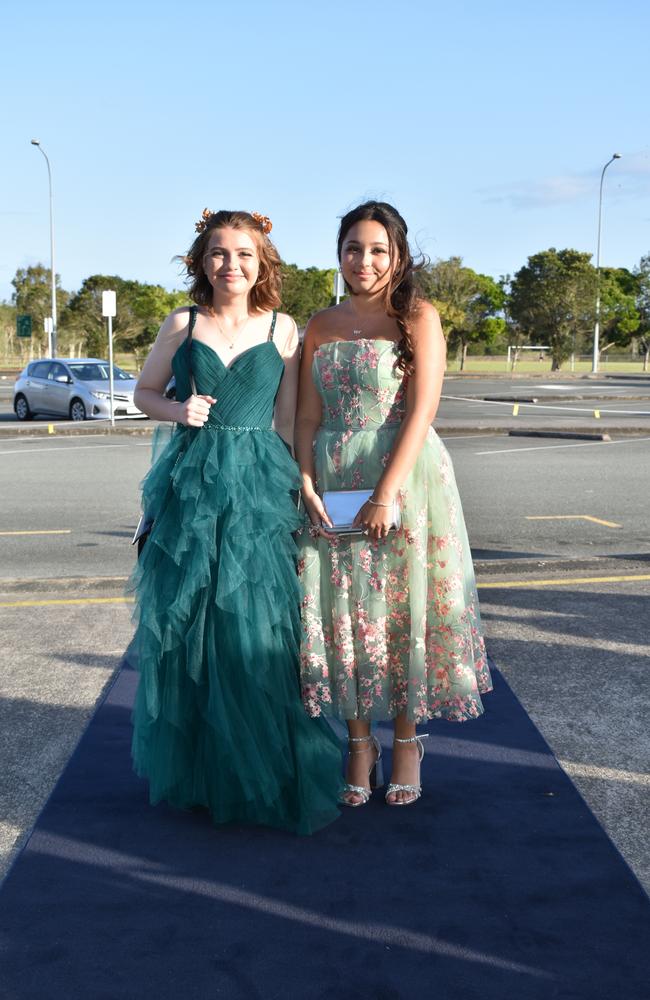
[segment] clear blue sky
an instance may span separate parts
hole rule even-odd
[[[495,276],[518,269],[530,254],[554,245],[595,252],[599,172],[614,150],[623,156],[608,169],[605,184],[602,264],[633,267],[650,248],[650,84],[647,67],[650,7],[646,0],[547,0],[542,4],[471,0],[455,5],[429,0],[335,0],[319,6],[306,0],[179,3],[119,0],[106,4],[38,1],[6,7],[2,17],[2,155],[0,159],[0,299],[9,299],[15,269],[50,259],[46,162],[29,140],[38,137],[50,158],[54,177],[56,262],[64,287],[74,291],[88,274],[105,273],[181,288],[174,255],[186,251],[202,208],[248,208],[271,216],[274,237],[284,259],[302,265],[333,266],[337,216],[369,195],[392,201],[407,219],[412,236],[431,258],[461,255],[469,266]]]

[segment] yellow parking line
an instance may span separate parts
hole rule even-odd
[[[622,525],[604,520],[588,515],[546,515],[542,516],[526,516],[526,520],[549,520],[572,519],[582,519],[605,526],[613,528],[621,528]]]
[[[533,587],[550,586],[559,586],[604,583],[613,583],[635,581],[650,581],[650,574],[634,575],[584,578],[563,578],[536,580],[508,581],[492,582],[477,582],[477,588],[488,589],[517,588],[524,589]]]
[[[556,586],[643,581],[650,581],[650,574],[635,575],[567,578],[522,580],[515,581],[478,582],[476,586],[480,589],[522,589],[546,586]],[[0,602],[0,608],[21,607],[76,606],[104,604],[133,603],[134,599],[130,597],[119,596],[111,597],[53,599]]]
[[[101,598],[55,599],[0,602],[0,608],[19,607],[38,607],[62,605],[85,605],[100,604],[123,603],[133,603],[133,598],[125,597],[113,597]]]
[[[68,534],[72,533],[72,529],[50,529],[46,530],[32,530],[10,531],[0,531],[0,536],[10,536],[33,535],[43,535],[64,534]]]

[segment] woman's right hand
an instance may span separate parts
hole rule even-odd
[[[320,496],[314,492],[306,495],[303,489],[302,496],[303,502],[311,523],[310,533],[315,537],[319,536],[331,540],[332,535],[323,529],[322,524],[334,527]]]
[[[179,404],[179,410],[176,418],[178,422],[185,426],[194,427],[202,427],[208,419],[211,405],[216,404],[216,399],[208,395],[191,395],[188,399]]]

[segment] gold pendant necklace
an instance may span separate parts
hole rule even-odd
[[[220,333],[227,343],[230,350],[234,350],[235,345],[237,341],[241,336],[247,325],[250,318],[248,314],[240,330],[236,334],[234,339],[230,340],[223,330],[219,322],[215,312],[214,316],[215,322]],[[235,325],[236,326],[243,321],[240,318]]]

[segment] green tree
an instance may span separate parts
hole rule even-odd
[[[592,329],[594,314],[596,273],[590,262],[590,254],[570,249],[558,250],[552,248],[531,256],[526,264],[512,278],[507,306],[508,313],[529,338],[535,342],[549,345],[552,357],[552,370],[557,370],[577,346],[581,337]]]
[[[25,342],[21,342],[22,338],[16,338],[16,308],[5,301],[0,304],[0,331],[1,357],[5,363],[12,356],[18,354],[25,355],[29,355],[29,346],[25,352]]]
[[[12,281],[13,288],[12,303],[18,313],[32,315],[32,343],[29,348],[35,348],[35,352],[40,355],[47,350],[47,336],[44,331],[44,319],[52,315],[51,300],[51,271],[40,263],[29,267],[18,269]],[[57,319],[59,323],[69,296],[60,286],[60,277],[57,273],[56,279]]]
[[[600,319],[601,337],[600,350],[601,354],[613,347],[624,347],[629,345],[641,322],[637,304],[638,278],[625,268],[607,268],[600,271],[600,292],[601,302]]]
[[[331,305],[333,296],[334,269],[326,269],[322,270],[315,267],[300,269],[294,264],[282,263],[282,308],[294,318],[299,327],[304,327],[312,314]]]
[[[644,357],[644,371],[648,371],[650,356],[650,254],[642,257],[638,266],[633,272],[637,282],[636,299],[636,305],[640,320],[638,331],[639,337],[639,345]]]
[[[115,290],[117,302],[117,314],[113,322],[114,345],[117,350],[134,353],[138,364],[148,351],[165,316],[174,309],[189,302],[186,292],[169,292],[160,286],[143,284],[136,281],[122,279],[118,276],[94,275],[85,279],[79,291],[72,296],[64,317],[65,335],[72,353],[102,356],[107,353],[107,329],[106,320],[102,315],[102,293],[106,290]]]
[[[494,342],[505,331],[505,321],[500,313],[503,308],[505,297],[503,289],[493,278],[476,272],[471,268],[464,266],[460,257],[452,257],[447,260],[437,260],[418,273],[418,282],[421,292],[438,308],[449,345],[457,349],[460,357],[460,369],[464,370],[469,344],[482,342],[488,344]]]

